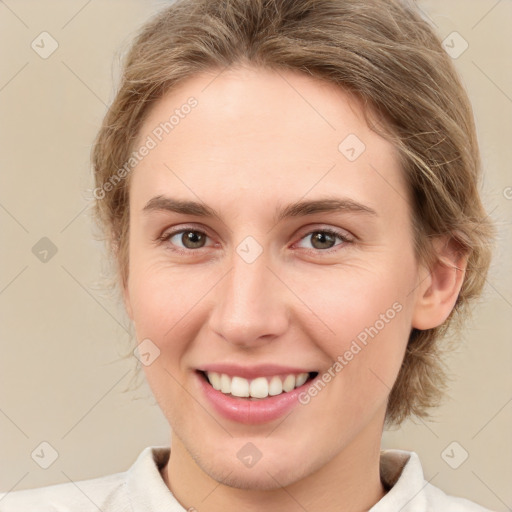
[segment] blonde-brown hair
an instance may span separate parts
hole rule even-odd
[[[242,63],[270,69],[299,71],[312,77],[331,82],[357,96],[364,104],[371,127],[393,142],[400,156],[412,203],[416,254],[419,261],[431,265],[437,260],[431,242],[437,236],[449,234],[469,257],[464,281],[454,309],[442,326],[427,330],[412,330],[401,369],[389,397],[386,420],[388,425],[398,425],[410,415],[428,417],[428,409],[438,403],[445,387],[446,373],[442,363],[440,342],[450,326],[459,328],[469,312],[468,304],[481,293],[490,263],[494,228],[483,207],[479,195],[480,159],[471,105],[452,63],[433,30],[412,5],[399,0],[181,0],[164,9],[142,28],[125,59],[120,87],[97,136],[92,153],[96,190],[95,215],[105,234],[118,274],[118,282],[124,287],[128,278],[129,172],[119,173],[129,160],[142,124],[152,105],[177,84],[203,71],[222,70]]]

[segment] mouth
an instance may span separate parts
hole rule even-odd
[[[264,400],[294,391],[298,388],[308,385],[308,383],[318,376],[318,371],[256,376],[250,379],[235,375],[229,375],[225,373],[210,371],[197,370],[198,376],[215,390],[229,397],[236,398],[248,401],[259,401]]]

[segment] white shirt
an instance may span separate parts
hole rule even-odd
[[[48,486],[34,489],[0,493],[0,512],[99,512],[187,512],[175,498],[166,485],[160,471],[169,458],[170,447],[146,447],[127,471],[97,478]],[[449,496],[439,489],[425,481],[420,461],[416,453],[399,450],[386,450],[381,452],[381,477],[386,486],[391,488],[387,493],[369,512],[492,512],[487,509],[465,499]]]

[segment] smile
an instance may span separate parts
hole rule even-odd
[[[248,379],[238,376],[230,376],[225,373],[209,372],[205,372],[206,377],[211,386],[216,390],[231,396],[243,398],[264,399],[270,396],[276,396],[286,392],[290,392],[296,388],[302,386],[309,379],[315,376],[316,372],[309,373],[305,372],[296,375],[292,374],[268,376],[262,376],[252,379]]]
[[[198,385],[212,410],[228,420],[248,425],[264,424],[281,418],[299,404],[298,396],[319,376],[318,372],[272,365],[262,365],[250,368],[230,365],[210,365],[196,371]]]

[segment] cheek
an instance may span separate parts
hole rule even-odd
[[[130,264],[130,274],[129,289],[134,319],[138,328],[161,333],[164,329],[169,330],[189,313],[200,298],[204,294],[204,290],[197,286],[197,281],[193,276],[193,271],[167,267],[161,262],[140,264],[136,259]]]
[[[414,266],[403,260],[400,266],[381,261],[379,267],[352,268],[332,275],[329,291],[314,285],[304,290],[307,304],[333,332],[323,336],[314,336],[311,322],[309,326],[310,334],[333,363],[329,372],[335,376],[332,381],[341,402],[351,405],[351,411],[361,410],[361,414],[372,409],[369,405],[383,401],[391,390],[399,370],[410,333],[412,304],[411,284],[414,279]]]
[[[362,343],[370,336],[367,332],[384,337],[392,332],[406,332],[407,315],[402,312],[408,311],[410,285],[412,274],[405,264],[398,270],[391,265],[382,264],[378,266],[346,269],[333,269],[332,273],[315,282],[303,283],[302,289],[298,288],[297,295],[301,294],[313,314],[309,323],[311,330],[313,323],[322,322],[328,335],[321,338],[326,352],[334,357],[346,351],[354,339],[359,339]],[[329,285],[321,284],[321,280]]]
[[[186,365],[186,354],[197,335],[196,331],[197,313],[194,307],[204,294],[204,291],[195,287],[186,271],[175,272],[170,269],[164,269],[157,265],[146,266],[138,265],[136,259],[130,267],[129,293],[131,298],[133,319],[138,342],[148,339],[159,349],[158,357],[150,364],[143,366],[146,379],[160,407],[170,423],[174,419],[180,417],[179,411],[187,405],[186,397],[183,392],[183,387],[186,383],[186,375],[183,370]]]
[[[149,382],[159,374],[161,378],[170,379],[169,375],[164,374],[164,368],[173,373],[173,376],[181,381],[184,369],[187,365],[187,354],[199,336],[199,331],[207,321],[207,310],[210,299],[207,294],[218,280],[218,273],[206,272],[190,268],[174,268],[162,261],[140,264],[135,258],[130,267],[129,291],[131,302],[133,319],[138,342],[148,338],[161,350],[156,364],[145,368]]]

